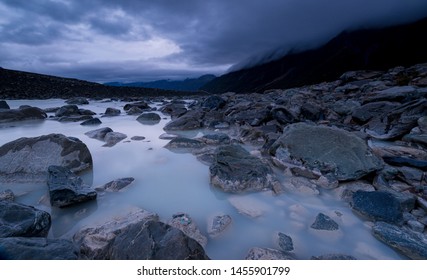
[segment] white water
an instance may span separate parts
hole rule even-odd
[[[61,133],[67,136],[77,137],[87,145],[93,157],[93,178],[85,178],[88,182],[92,181],[94,187],[122,177],[134,177],[135,181],[124,192],[108,193],[98,196],[97,201],[65,209],[51,208],[47,198],[47,186],[30,184],[24,185],[0,185],[0,191],[10,187],[18,196],[16,201],[34,206],[52,214],[52,227],[48,237],[69,238],[81,227],[97,225],[114,217],[126,215],[131,208],[138,207],[157,213],[162,221],[168,221],[176,212],[184,212],[190,215],[205,236],[208,218],[218,214],[229,214],[233,220],[231,227],[223,236],[215,239],[209,239],[205,250],[211,259],[243,259],[251,247],[266,247],[279,249],[274,240],[275,234],[280,231],[292,237],[296,256],[301,259],[306,259],[323,254],[336,253],[348,254],[360,259],[402,259],[400,255],[371,236],[369,225],[355,216],[347,205],[339,200],[330,191],[322,191],[319,196],[292,194],[288,193],[276,196],[269,192],[254,193],[245,195],[230,195],[213,188],[209,185],[209,167],[199,162],[192,154],[179,154],[171,152],[163,147],[169,141],[158,139],[164,132],[162,128],[170,120],[165,116],[158,125],[143,125],[136,121],[136,116],[129,116],[123,113],[119,116],[100,118],[103,123],[99,126],[82,126],[78,123],[62,123],[51,120],[0,125],[0,145],[21,137],[33,137],[53,133]],[[128,138],[112,147],[102,147],[103,142],[89,138],[83,133],[102,127],[111,127],[114,131],[127,134]],[[319,212],[326,214],[339,224],[340,230],[331,232],[312,230],[310,226]],[[64,100],[13,100],[7,101],[11,108],[17,108],[21,105],[30,105],[42,108],[56,107],[65,105]],[[251,218],[241,214],[231,205],[230,200],[242,201],[258,209],[262,215],[257,218]],[[123,112],[123,102],[110,102],[92,101],[89,105],[78,106],[94,111],[99,115],[108,107],[120,108]],[[143,136],[147,138],[142,141],[130,141],[131,136]]]

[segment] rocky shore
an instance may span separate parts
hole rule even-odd
[[[134,100],[122,108],[110,108],[101,116],[78,107],[90,99],[71,100],[69,105],[48,110],[28,106],[11,110],[6,102],[0,102],[0,122],[31,120],[43,121],[49,112],[55,112],[52,119],[61,122],[79,122],[83,125],[102,125],[102,117],[114,117],[122,113],[139,117],[134,121],[147,126],[160,122],[160,117],[155,110],[170,116],[171,120],[164,128],[163,139],[171,139],[165,148],[178,153],[191,153],[207,166],[212,187],[226,193],[239,194],[266,191],[279,195],[294,193],[312,196],[327,192],[348,203],[348,207],[370,227],[373,236],[409,259],[427,259],[427,64],[419,64],[408,68],[396,67],[386,71],[360,71],[346,72],[336,81],[283,90],[279,89],[258,93],[243,94],[227,93],[205,97],[191,97],[191,101],[155,98],[163,103],[160,108],[150,107],[148,99]],[[187,213],[178,213],[169,220],[143,209],[136,209],[114,220],[79,230],[71,239],[48,239],[51,217],[47,212],[14,202],[13,189],[0,192],[0,259],[210,259],[203,249],[209,241],[225,232],[233,222],[227,213],[207,218],[209,236],[203,236],[193,219]],[[97,193],[124,191],[134,178],[122,178],[95,189],[83,184],[79,175],[92,168],[92,157],[85,144],[76,137],[52,134],[33,138],[21,138],[0,147],[0,183],[5,186],[17,182],[45,182],[50,194],[50,207],[67,207],[97,199]],[[254,245],[242,259],[301,259],[289,235],[285,232],[276,234],[278,248],[259,248]],[[104,142],[108,150],[129,136],[106,127],[88,129],[87,136]],[[310,230],[332,234],[341,231],[334,218],[320,212],[313,221],[305,221]],[[261,215],[242,200],[229,201],[242,214],[252,218]],[[354,259],[354,256],[336,253],[311,257],[315,259]],[[188,137],[190,131],[203,131],[203,136]]]

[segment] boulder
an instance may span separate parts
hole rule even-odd
[[[140,123],[146,125],[154,125],[160,122],[161,118],[159,114],[155,113],[151,112],[152,113],[144,113],[139,116],[136,120]]]
[[[293,254],[273,249],[269,248],[263,248],[255,247],[250,249],[245,258],[245,260],[295,260],[295,256]]]
[[[123,178],[111,181],[101,186],[96,188],[96,190],[100,190],[110,192],[117,192],[121,190],[131,184],[135,179],[131,177],[127,177],[129,178]]]
[[[25,107],[27,108],[17,109],[8,109],[0,110],[0,123],[13,122],[21,121],[34,120],[43,120],[47,118],[47,114],[41,109],[36,107]]]
[[[173,120],[165,125],[164,130],[168,132],[169,131],[178,131],[183,130],[181,131],[200,129],[203,125],[202,121],[204,114],[204,113],[198,110],[191,110],[182,115],[174,120]]]
[[[199,243],[204,248],[207,244],[207,238],[200,231],[197,225],[193,219],[187,214],[183,213],[176,213],[178,214],[174,214],[172,219],[168,222],[169,225],[176,228],[180,230],[189,237],[193,239]]]
[[[292,251],[294,250],[293,241],[291,237],[283,233],[279,232],[277,235],[278,243],[279,246],[282,251],[286,251],[287,252]]]
[[[79,124],[85,126],[89,126],[100,125],[102,123],[100,119],[98,118],[93,118],[86,120]]]
[[[144,101],[140,101],[138,102],[130,103],[125,105],[124,108],[125,111],[129,111],[131,109],[135,107],[139,109],[144,110],[151,109],[151,107]]]
[[[50,214],[46,212],[27,205],[6,201],[0,201],[0,237],[47,237],[51,224],[51,218]]]
[[[238,193],[254,191],[259,191],[267,189],[271,189],[278,184],[279,184],[271,168],[258,158],[252,155],[242,147],[239,145],[227,145],[218,147],[215,152],[214,162],[210,165],[210,181],[212,185],[221,189],[226,192],[234,193]]]
[[[79,109],[77,105],[66,105],[61,107],[55,112],[55,116],[58,117],[71,116],[76,115],[80,115]]]
[[[216,110],[220,109],[225,106],[226,102],[223,98],[217,95],[212,95],[208,97],[202,102],[201,107],[210,110]]]
[[[160,109],[161,112],[167,115],[170,115],[172,119],[175,119],[187,113],[187,110],[184,104],[176,103],[170,103],[168,104],[167,104],[161,108]]]
[[[141,260],[154,259],[167,259],[171,260],[188,259],[208,259],[201,245],[187,236],[182,231],[158,221],[158,215],[144,210],[140,209],[129,213],[126,217],[118,218],[97,227],[83,229],[76,233],[73,238],[74,242],[79,246],[80,259],[96,259],[100,260],[113,259],[137,259]]]
[[[338,128],[311,125],[304,123],[297,123],[286,126],[282,136],[274,143],[270,149],[270,153],[279,161],[286,162],[297,161],[309,168],[319,170],[324,174],[330,174],[340,181],[355,180],[381,168],[383,163],[377,156],[373,155],[364,141],[353,134]]]
[[[119,116],[121,114],[121,110],[119,109],[108,107],[110,108],[107,108],[104,114],[104,116],[109,117],[115,116]]]
[[[67,168],[60,166],[49,166],[48,171],[48,175],[47,184],[49,189],[50,201],[51,205],[57,207],[65,207],[70,206],[75,204],[92,200],[96,199],[97,193],[89,187],[83,184],[82,179],[74,174]]]
[[[102,128],[94,130],[89,131],[84,134],[88,136],[88,137],[103,141],[104,141],[105,137],[107,133],[113,132],[113,130],[111,128],[107,127],[103,128]]]
[[[77,249],[71,241],[63,239],[50,239],[39,237],[23,238],[25,237],[15,237],[11,238],[0,238],[0,259],[5,260],[76,260],[78,257],[78,253]]]
[[[230,215],[217,215],[210,219],[209,219],[208,223],[207,232],[211,238],[215,238],[223,234],[226,229],[231,225],[232,221],[232,219]]]
[[[322,213],[319,213],[316,217],[315,221],[313,223],[310,227],[316,230],[320,230],[333,231],[340,229],[339,228],[338,224],[332,219],[328,216]]]
[[[398,199],[389,192],[381,191],[376,191],[372,192],[368,191],[358,191],[354,192],[351,205],[354,211],[365,217],[370,220],[375,221],[384,221],[389,223],[398,224],[403,221],[403,215],[401,205]]]
[[[5,144],[0,147],[0,182],[45,182],[47,177],[47,171],[49,166],[54,165],[62,166],[68,168],[73,172],[80,172],[92,168],[92,157],[90,152],[86,145],[78,139],[73,137],[67,137],[61,134],[50,134],[42,136],[30,138],[23,137]]]
[[[174,152],[191,152],[195,150],[203,148],[205,145],[204,143],[196,139],[191,139],[183,137],[176,137],[169,141],[165,146],[165,148]]]
[[[107,143],[102,146],[106,147],[111,147],[115,145],[124,139],[127,138],[127,135],[119,132],[109,132],[105,135],[104,140]]]
[[[356,107],[353,109],[352,114],[352,118],[356,121],[361,123],[365,123],[375,116],[383,114],[388,112],[397,107],[401,103],[395,103],[384,101],[380,101],[382,102],[375,102],[366,104],[362,106]]]
[[[411,230],[394,225],[384,222],[376,222],[372,229],[372,233],[375,237],[389,246],[393,248],[402,254],[412,259],[418,259],[423,260],[427,259],[427,240],[425,235],[411,231]]]

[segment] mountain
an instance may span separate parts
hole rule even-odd
[[[180,96],[195,94],[195,92],[186,91],[166,90],[149,88],[121,87],[108,86],[96,83],[74,79],[45,75],[35,73],[12,70],[5,69],[0,67],[0,99],[36,99],[59,98],[67,98],[80,96],[84,97],[99,98],[117,97],[121,98],[128,97],[153,96]]]
[[[300,52],[290,52],[283,58],[250,68],[228,73],[212,80],[200,89],[213,93],[219,93],[231,91],[236,92],[262,92],[269,89],[280,88],[288,88],[334,80],[346,71],[367,69],[372,70],[386,70],[397,65],[408,66],[413,64],[427,62],[427,41],[425,37],[427,26],[427,18],[413,23],[378,29],[369,29],[343,32],[319,48]]]
[[[125,83],[113,82],[109,83],[105,83],[105,85],[114,86],[141,87],[150,88],[155,88],[169,90],[192,91],[196,91],[207,83],[211,81],[217,77],[214,75],[209,74],[194,78],[188,78],[184,80],[180,81],[166,80],[160,80],[149,82],[141,82]]]

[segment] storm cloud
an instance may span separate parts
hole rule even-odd
[[[198,0],[177,1],[173,0],[142,1],[138,0],[94,0],[90,1],[76,0],[0,0],[0,67],[70,77],[100,82],[113,81],[146,81],[166,78],[179,79],[198,76],[206,73],[221,74],[230,69],[236,69],[280,57],[291,49],[304,49],[322,44],[344,30],[385,26],[413,21],[427,16],[427,1],[423,0],[231,0],[202,1]]]

